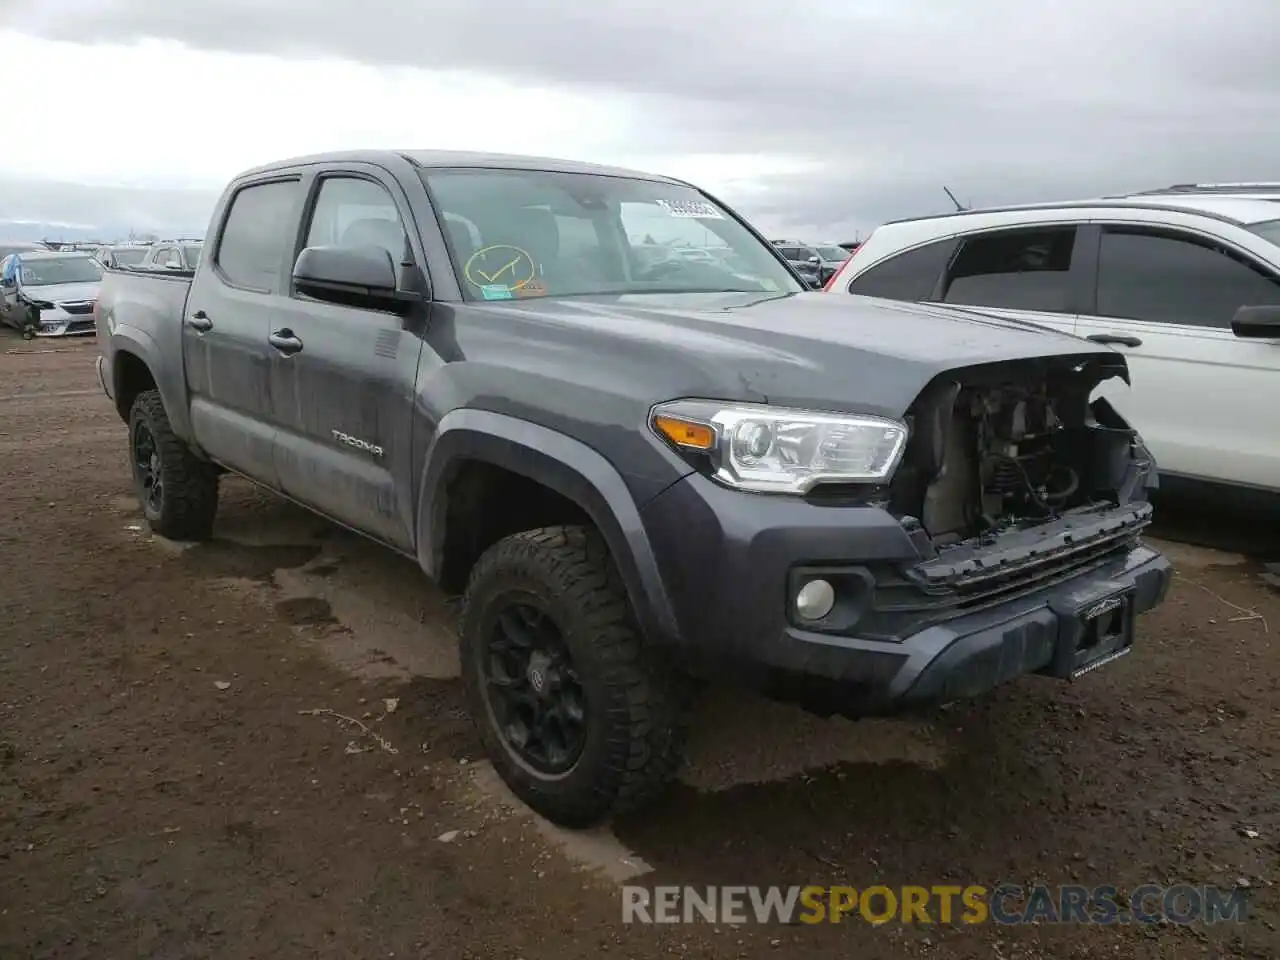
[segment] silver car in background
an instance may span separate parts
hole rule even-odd
[[[24,336],[51,337],[94,334],[96,330],[93,313],[103,272],[102,266],[89,254],[73,252],[20,252],[9,255],[0,265],[0,290],[3,294],[3,304],[0,308],[0,321],[23,332]]]

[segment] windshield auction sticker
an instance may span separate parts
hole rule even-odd
[[[476,251],[465,263],[463,272],[467,281],[481,290],[486,299],[499,299],[484,293],[485,288],[499,286],[508,291],[518,290],[536,279],[537,268],[530,254],[522,248],[506,244],[493,244]]]
[[[711,219],[723,219],[722,214],[711,204],[703,201],[693,200],[666,200],[660,199],[655,202],[670,216],[678,218]]]

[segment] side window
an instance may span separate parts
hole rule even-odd
[[[300,187],[298,180],[265,183],[241,188],[233,198],[221,235],[215,261],[227,280],[233,285],[269,293],[277,292],[282,257],[290,242],[290,235],[295,221],[292,216]]]
[[[1006,231],[976,236],[965,239],[949,270],[943,299],[946,303],[1048,312],[1066,312],[1072,309],[1070,274],[1076,227],[1069,226]]]
[[[1143,230],[1106,229],[1101,236],[1098,271],[1097,312],[1099,316],[1222,328],[1229,328],[1236,310],[1243,305],[1280,305],[1280,283],[1210,241]]]
[[[793,247],[781,247],[780,251],[783,257],[790,261],[798,261],[802,260],[802,252],[799,248]]]
[[[387,251],[398,265],[406,256],[406,237],[399,212],[390,193],[379,183],[354,177],[332,176],[322,180],[304,246],[381,247]]]
[[[956,241],[949,239],[922,246],[897,255],[872,267],[855,278],[849,286],[849,293],[903,301],[921,301],[929,298],[956,245]]]

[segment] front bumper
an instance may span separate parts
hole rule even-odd
[[[696,676],[732,679],[776,699],[797,702],[817,712],[861,716],[899,712],[981,694],[1021,675],[1049,671],[1080,597],[1126,590],[1135,615],[1162,602],[1173,574],[1169,561],[1139,540],[1132,511],[1117,510],[1114,539],[1092,550],[1080,549],[1067,559],[1036,560],[1020,573],[967,594],[933,582],[908,597],[904,572],[922,569],[921,558],[907,531],[889,514],[875,507],[818,506],[797,498],[749,495],[725,489],[695,474],[674,485],[646,506],[642,515],[680,629],[674,652]],[[798,573],[806,570],[821,571],[834,579],[843,598],[822,629],[802,626],[790,610]]]
[[[96,334],[96,322],[92,312],[92,302],[72,303],[68,309],[59,304],[39,308],[31,307],[25,322],[36,337],[51,337],[84,336]]]
[[[91,317],[87,320],[78,317],[62,321],[62,320],[50,323],[42,322],[33,328],[34,336],[44,338],[53,338],[73,336],[90,336],[96,334],[96,327]]]

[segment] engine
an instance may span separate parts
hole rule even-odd
[[[981,511],[973,519],[989,529],[1007,518],[1045,517],[1067,505],[1080,488],[1082,479],[1077,469],[1062,459],[1065,450],[1055,443],[1064,427],[1043,388],[1037,392],[1011,387],[983,392],[969,397],[968,418],[975,428]]]
[[[1094,451],[1101,437],[1088,409],[1088,390],[1068,388],[1050,377],[1039,376],[969,385],[953,382],[935,386],[918,400],[912,412],[912,437],[892,493],[895,513],[918,518],[931,539],[939,546],[1021,525],[1040,523],[1087,502],[1113,485],[1112,478],[1099,473],[1100,462]],[[1131,430],[1115,440],[1127,446]]]

